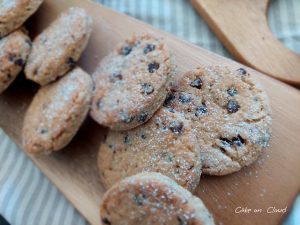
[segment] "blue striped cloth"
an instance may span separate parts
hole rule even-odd
[[[0,212],[12,225],[82,225],[87,223],[74,208],[37,168],[0,129]],[[197,14],[187,0],[98,0],[98,2],[116,10],[137,18],[195,44],[227,57],[231,57],[205,23]],[[274,0],[271,5],[268,17],[270,26],[275,35],[289,48],[300,54],[300,0]],[[300,223],[300,199],[298,196],[297,205],[284,223],[284,225],[295,225]]]

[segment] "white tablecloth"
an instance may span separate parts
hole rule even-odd
[[[12,225],[81,225],[87,223],[74,208],[64,197],[18,148],[9,139],[0,128],[0,212]],[[97,0],[101,3],[116,10],[132,16],[151,24],[156,27],[167,31],[174,34],[179,37],[217,53],[227,57],[231,57],[205,23],[198,15],[191,6],[188,1],[182,0]],[[272,2],[269,14],[269,23],[272,30],[281,41],[289,48],[300,54],[300,0],[276,0]],[[293,225],[300,224],[300,199],[298,196],[297,205],[284,224],[287,225]]]

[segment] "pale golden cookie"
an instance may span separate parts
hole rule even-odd
[[[99,67],[93,75],[93,79],[95,84],[95,89],[92,104],[91,116],[100,124],[115,130],[127,130],[135,127],[149,120],[156,110],[162,105],[167,93],[167,87],[170,80],[173,76],[175,68],[172,62],[170,53],[163,41],[150,35],[146,34],[141,36],[134,36],[118,46],[116,50],[103,59]]]
[[[72,139],[77,132],[80,126],[84,120],[88,112],[92,95],[92,81],[89,75],[79,68],[75,68],[62,78],[56,82],[40,88],[33,100],[26,113],[24,121],[22,134],[23,148],[30,153],[48,153],[59,150],[66,146]]]
[[[88,42],[92,29],[92,19],[86,12],[84,9],[75,7],[69,9],[61,14],[59,18],[55,20],[52,24],[34,39],[31,53],[29,56],[25,69],[26,77],[31,80],[35,81],[41,85],[45,85],[55,80],[73,68],[80,57]]]
[[[22,69],[25,63],[30,52],[31,46],[31,40],[27,35],[25,30],[20,29],[16,31],[1,39],[0,40],[0,94],[7,89],[9,85],[13,82]]]
[[[165,101],[164,106],[182,113],[193,125],[193,127],[196,131],[201,149],[201,153],[203,168],[203,173],[211,175],[225,175],[239,170],[243,167],[249,165],[255,161],[261,153],[264,148],[268,146],[269,141],[271,134],[271,123],[270,108],[267,96],[258,83],[257,84],[243,68],[233,71],[225,67],[208,67],[206,68],[199,68],[193,71],[186,73],[178,83],[173,85],[172,89]]]
[[[102,225],[189,225],[213,225],[214,221],[213,218],[201,200],[179,185],[168,177],[158,173],[141,173],[123,180],[116,184],[110,189],[106,193],[103,198],[100,211]]]
[[[118,181],[124,178],[144,171],[155,172],[159,172],[173,179],[179,184],[190,191],[194,191],[200,181],[201,171],[201,165],[200,150],[195,133],[190,124],[182,115],[176,112],[171,112],[162,106],[148,122],[132,130],[120,132],[113,131],[109,131],[106,139],[100,148],[98,156],[98,164],[101,181],[107,189]]]
[[[0,0],[0,38],[6,36],[6,35],[22,26],[22,25],[39,7],[42,4],[43,0]]]

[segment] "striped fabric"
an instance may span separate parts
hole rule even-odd
[[[63,196],[18,148],[0,129],[0,212],[12,225],[82,225],[87,223],[67,200]],[[187,0],[98,0],[98,2],[116,10],[137,18],[186,40],[227,57],[231,57],[205,23],[196,13]],[[300,54],[300,0],[273,0],[268,16],[271,29],[280,40],[289,48]],[[286,225],[296,225],[300,220],[300,199],[298,196],[297,205],[284,223]]]

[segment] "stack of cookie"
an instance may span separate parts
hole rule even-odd
[[[25,76],[41,86],[29,107],[25,116],[22,133],[23,147],[29,153],[48,153],[62,149],[72,140],[89,112],[92,118],[101,125],[108,127],[109,131],[100,147],[98,158],[98,164],[101,181],[108,190],[104,197],[101,207],[102,224],[214,224],[212,217],[199,198],[192,195],[200,181],[201,174],[216,175],[225,175],[238,171],[254,162],[269,142],[271,131],[270,107],[265,93],[245,69],[231,70],[227,68],[215,66],[198,68],[181,75],[176,79],[176,64],[164,40],[148,34],[133,36],[117,46],[115,50],[101,61],[98,68],[91,77],[76,65],[88,42],[92,29],[92,20],[82,8],[71,8],[66,11],[31,42],[25,30],[20,26],[41,6],[42,0],[5,0],[0,2],[0,94],[10,85],[25,65]]]
[[[181,224],[211,224],[214,220],[207,220],[207,209],[200,215],[202,223],[194,216],[186,216],[184,222],[171,210],[169,217],[165,216],[164,205],[169,201],[164,188],[171,186],[177,190],[184,188],[193,193],[199,183],[202,172],[209,175],[226,175],[237,171],[255,161],[269,142],[271,131],[270,109],[266,95],[259,85],[250,76],[245,69],[231,70],[227,68],[218,66],[198,68],[181,75],[175,80],[175,64],[167,47],[162,39],[158,39],[150,35],[142,35],[132,37],[121,44],[109,55],[103,59],[93,76],[95,88],[92,102],[91,117],[100,124],[110,128],[100,148],[98,156],[98,166],[102,183],[108,190],[101,207],[102,223],[107,224],[121,224],[121,220],[127,224],[148,224],[174,224],[174,217]],[[171,207],[182,212],[179,217],[185,215],[181,205],[177,203]],[[150,188],[155,189],[162,195],[151,196]],[[118,212],[114,212],[114,206],[124,201],[124,205],[119,206]],[[166,184],[161,181],[170,178],[176,182]],[[162,218],[162,222],[153,222],[156,217]],[[198,210],[193,209],[194,214]]]

